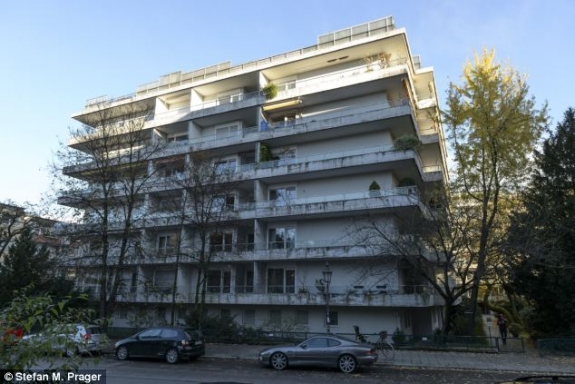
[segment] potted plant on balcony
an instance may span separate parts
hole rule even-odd
[[[271,161],[272,159],[272,154],[270,149],[266,144],[262,143],[260,145],[260,162],[264,162]]]
[[[381,196],[381,189],[378,183],[374,180],[369,186],[369,189],[368,187],[370,197],[377,197]]]
[[[417,137],[413,135],[402,135],[395,139],[393,144],[395,150],[404,150],[402,151],[410,150],[414,150],[418,149],[421,144],[421,142],[418,137]]]
[[[267,85],[262,88],[262,91],[266,99],[266,100],[270,100],[276,97],[278,92],[278,89],[276,85],[272,83],[268,83]]]

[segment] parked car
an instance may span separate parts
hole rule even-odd
[[[64,324],[50,327],[42,332],[23,336],[21,341],[38,345],[49,345],[51,349],[70,357],[80,354],[100,354],[109,342],[107,335],[103,332],[101,327],[97,325],[71,324]]]
[[[181,327],[153,327],[142,331],[130,337],[121,340],[115,343],[115,352],[117,359],[122,360],[130,358],[160,358],[171,364],[177,363],[181,358],[191,359],[195,359],[201,356],[205,355],[205,345],[203,335],[199,332]]]
[[[378,358],[378,353],[371,345],[359,342],[343,337],[336,335],[313,336],[298,344],[292,345],[275,346],[262,350],[259,354],[259,359],[262,364],[269,366],[277,370],[282,370],[290,366],[300,365],[301,366],[312,366],[337,367],[341,371],[345,373],[351,373],[361,366],[366,366],[374,364]]]

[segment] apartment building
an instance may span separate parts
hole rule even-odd
[[[124,282],[118,293],[112,326],[128,327],[134,313],[143,311],[158,322],[169,321],[172,310],[177,307],[176,319],[182,322],[194,302],[198,287],[198,258],[183,256],[205,242],[210,260],[205,291],[206,310],[212,315],[231,316],[244,326],[352,333],[355,324],[365,332],[401,330],[408,334],[427,334],[442,326],[443,301],[403,260],[403,255],[376,245],[394,239],[407,242],[416,235],[398,224],[398,216],[416,213],[425,218],[432,207],[422,198],[421,189],[444,182],[447,175],[443,133],[438,118],[438,104],[433,69],[422,67],[418,57],[411,54],[405,29],[395,27],[393,18],[389,17],[319,36],[314,45],[238,65],[223,63],[202,69],[168,74],[153,82],[138,87],[136,93],[118,98],[94,98],[72,118],[95,129],[93,134],[71,140],[70,147],[81,151],[98,133],[97,115],[106,112],[109,122],[122,123],[135,120],[125,112],[137,110],[147,146],[163,141],[164,146],[140,161],[145,187],[138,189],[135,210],[139,214],[131,229],[134,241],[121,265]],[[199,231],[196,226],[178,219],[169,205],[191,198],[188,189],[181,183],[186,167],[199,152],[227,177],[228,190],[218,196],[228,215],[209,233]],[[366,220],[381,224],[391,236],[368,241],[357,234],[357,223]],[[77,263],[78,284],[97,290],[97,265]],[[91,183],[89,176],[93,161],[64,169],[66,175]],[[99,248],[88,240],[73,248],[75,261]],[[71,194],[60,198],[59,203],[84,209],[90,218],[90,209]],[[419,250],[416,255],[433,270],[436,260]],[[114,227],[114,214],[110,213],[108,228]],[[400,146],[411,140],[419,145]],[[114,154],[123,152],[116,144]]]

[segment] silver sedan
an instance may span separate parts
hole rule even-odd
[[[343,373],[353,373],[358,367],[372,365],[377,361],[378,357],[377,351],[369,344],[361,343],[336,335],[312,336],[301,343],[294,345],[275,346],[262,350],[259,354],[259,359],[262,364],[269,366],[277,370],[282,370],[289,366],[293,366],[297,365],[304,366],[338,367]]]

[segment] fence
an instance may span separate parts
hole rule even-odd
[[[485,337],[446,335],[419,335],[389,334],[388,341],[392,343],[397,350],[420,350],[498,353],[525,353],[525,342],[523,338],[507,338],[505,344],[500,337]],[[241,328],[237,329],[208,329],[203,332],[207,342],[214,343],[231,343],[259,345],[267,345],[285,343],[297,343],[313,336],[326,334],[317,332],[297,331],[270,331],[248,328]],[[575,338],[573,339],[547,339],[538,341],[540,355],[567,352],[575,356]],[[126,337],[141,329],[132,328],[108,328],[108,335],[112,338],[119,338]],[[379,334],[363,334],[367,341],[373,343],[379,338]],[[355,333],[336,333],[350,339],[355,339]]]
[[[575,338],[550,338],[546,339],[538,339],[537,344],[538,351],[540,356],[552,355],[569,356],[575,356]]]

